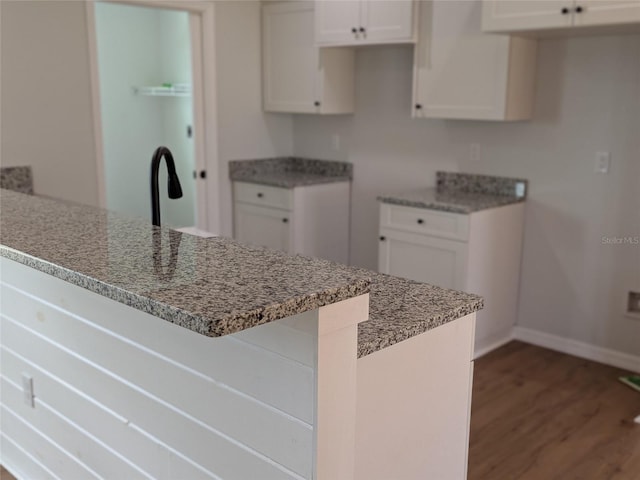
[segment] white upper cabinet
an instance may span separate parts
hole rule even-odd
[[[382,43],[400,41],[411,42],[415,41],[414,32],[414,11],[416,8],[411,0],[403,0],[387,1],[371,0],[371,1],[360,1],[361,22],[365,31],[360,34],[360,41],[376,43]]]
[[[413,0],[316,0],[316,44],[324,46],[355,46],[372,44],[415,43],[415,12],[418,4]]]
[[[574,26],[581,26],[614,25],[631,24],[638,24],[640,27],[640,0],[575,0]],[[580,7],[580,12],[577,11]]]
[[[320,49],[315,45],[314,34],[314,2],[284,2],[263,5],[263,103],[264,111],[294,113],[352,113],[354,109],[354,52],[350,49]]]
[[[484,31],[529,30],[533,28],[556,28],[572,26],[571,14],[573,6],[573,0],[522,0],[518,1],[484,0],[482,26]]]
[[[315,2],[316,4],[316,21],[315,25],[316,41],[319,44],[338,44],[345,45],[354,43],[359,32],[360,22],[360,0],[330,1],[323,1],[319,0]]]
[[[484,0],[483,25],[483,30],[489,32],[505,32],[532,31],[552,29],[565,29],[574,27],[605,26],[640,23],[640,0],[521,0],[517,1],[509,0]]]
[[[481,29],[482,4],[480,0],[466,1],[424,1],[420,3],[418,34],[418,43],[415,49],[413,101],[412,113],[415,118],[434,118],[488,120],[524,120],[532,117],[535,81],[537,41],[533,39],[484,34]]]

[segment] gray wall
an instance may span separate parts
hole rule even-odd
[[[31,2],[0,1],[1,28],[1,105],[0,112],[2,125],[0,159],[3,166],[28,165],[33,166],[34,188],[37,193],[94,205],[98,203],[97,181],[89,75],[89,63],[85,8],[83,2]]]
[[[298,155],[352,161],[354,165],[352,220],[352,263],[376,269],[377,255],[377,209],[376,194],[433,185],[435,170],[444,169],[529,178],[530,189],[527,207],[518,325],[620,351],[640,354],[640,322],[624,316],[626,290],[640,288],[640,245],[602,245],[602,237],[640,235],[640,35],[545,40],[540,42],[535,118],[532,122],[504,123],[410,119],[412,50],[408,46],[364,49],[357,52],[357,110],[355,115],[330,117],[296,116],[294,122],[294,153]],[[602,150],[611,152],[612,166],[609,175],[594,174],[595,153]],[[481,144],[481,159],[469,161],[470,143]],[[340,135],[340,151],[332,148],[332,136]]]
[[[37,193],[94,205],[98,203],[97,183],[89,70],[87,26],[84,2],[51,0],[14,2],[1,0],[0,5],[2,62],[1,95],[2,138],[1,161],[3,166],[30,165],[34,166],[35,188]],[[209,195],[215,199],[213,208],[221,208],[221,234],[232,235],[231,192],[227,166],[228,160],[292,154],[292,116],[262,113],[261,87],[260,1],[231,0],[215,2],[219,169],[220,173],[220,195]]]
[[[259,158],[291,154],[293,149],[292,131],[292,115],[266,114],[262,111],[261,68],[261,24],[260,1],[252,1],[236,0],[216,2],[216,48],[217,82],[219,162],[221,183],[221,233],[230,236],[232,232],[231,197],[231,190],[228,178],[228,161],[236,159]]]

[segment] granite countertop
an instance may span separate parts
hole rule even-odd
[[[33,176],[31,166],[16,166],[14,167],[0,167],[0,188],[6,189],[28,194],[33,194]]]
[[[250,160],[235,160],[229,162],[229,170],[230,180],[286,188],[318,184],[351,181],[353,176],[353,168],[352,163],[292,157],[281,157],[268,159]]]
[[[0,255],[52,275],[101,295],[207,336],[221,336],[330,304],[369,292],[370,278],[347,267],[322,260],[289,255],[280,252],[243,246],[230,239],[218,237],[207,239],[153,226],[143,219],[127,217],[92,207],[0,190]]]
[[[359,325],[358,357],[364,356],[481,309],[484,301],[480,297],[321,260],[244,246],[224,237],[202,238],[164,228],[155,227],[143,219],[127,217],[92,207],[0,190],[0,255],[204,335],[221,336],[370,292],[370,319]]]
[[[435,187],[431,187],[395,194],[378,196],[378,200],[384,203],[456,213],[467,214],[482,210],[503,206],[524,201],[524,199],[513,196],[490,195],[479,193],[470,193],[451,191],[440,191]]]
[[[483,298],[476,295],[448,289],[365,270],[360,271],[371,276],[369,320],[358,325],[358,357],[362,357],[410,338],[479,310],[484,306]]]
[[[383,195],[376,197],[379,201],[386,203],[456,213],[467,214],[482,210],[488,209],[525,201],[528,182],[524,179],[444,172],[437,172],[437,186],[408,191],[396,194]]]

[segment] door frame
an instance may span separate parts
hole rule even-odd
[[[216,233],[220,233],[220,195],[218,141],[216,82],[216,63],[214,2],[208,2],[188,0],[85,0],[88,37],[92,108],[94,127],[94,142],[96,155],[99,207],[106,208],[104,148],[100,98],[100,86],[98,66],[97,35],[95,17],[95,3],[100,2],[183,11],[199,16],[199,22],[189,15],[192,44],[193,94],[195,164],[197,169],[206,171],[206,179],[196,179],[197,182],[205,182],[204,188],[197,188],[197,227]]]

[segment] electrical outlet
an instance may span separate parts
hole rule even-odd
[[[601,151],[596,153],[596,158],[594,170],[597,173],[601,173],[605,174],[609,172],[611,161],[610,152],[605,151]]]
[[[333,134],[332,137],[332,146],[334,151],[339,151],[340,149],[341,139],[339,134]]]
[[[33,378],[27,373],[22,373],[21,378],[22,382],[23,396],[23,402],[27,405],[34,408],[35,404],[34,403],[33,382]]]
[[[470,161],[475,162],[479,161],[481,156],[481,147],[479,143],[472,143],[470,146]]]
[[[640,292],[633,291],[629,291],[628,293],[627,310],[627,314],[636,317],[640,318]]]

